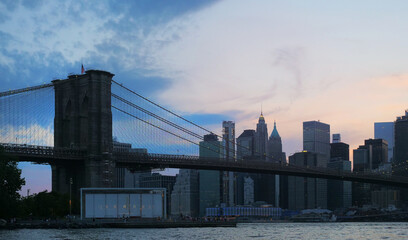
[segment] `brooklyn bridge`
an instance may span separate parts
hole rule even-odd
[[[172,168],[200,169],[285,175],[331,179],[371,183],[402,187],[408,187],[408,178],[378,173],[347,172],[315,167],[302,167],[271,160],[237,158],[234,154],[228,154],[226,149],[207,147],[206,151],[214,151],[218,157],[204,157],[199,154],[203,147],[200,143],[204,140],[204,135],[215,134],[203,126],[143,96],[113,79],[114,74],[98,70],[88,70],[85,74],[77,75],[73,74],[62,80],[54,80],[48,84],[8,91],[0,93],[0,144],[9,155],[20,161],[51,165],[52,173],[52,191],[69,192],[70,177],[74,180],[74,189],[85,187],[114,187],[115,167],[127,168],[135,171],[143,169]],[[121,136],[120,141],[129,142],[135,147],[134,151],[122,151],[113,147],[115,136]],[[245,147],[234,143],[236,149]]]

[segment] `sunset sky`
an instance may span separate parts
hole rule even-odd
[[[80,73],[81,67],[106,70],[115,74],[115,80],[179,113],[194,119],[204,118],[209,128],[220,134],[222,120],[232,120],[236,122],[237,136],[245,129],[254,129],[262,107],[270,133],[275,119],[283,142],[283,148],[288,156],[302,149],[302,121],[317,120],[330,124],[332,133],[341,133],[343,142],[350,144],[350,150],[359,146],[365,139],[374,137],[374,122],[393,121],[408,108],[408,1],[345,0],[341,1],[239,1],[235,0],[213,1],[22,1],[0,1],[0,91],[47,83],[56,78],[65,78],[70,73]],[[30,188],[32,193],[51,188],[50,166],[21,164],[27,183],[23,190]]]

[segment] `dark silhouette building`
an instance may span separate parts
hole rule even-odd
[[[292,210],[312,209],[316,208],[320,208],[327,209],[327,180],[323,179],[302,177],[288,176],[288,208]],[[295,165],[305,167],[327,167],[327,159],[325,155],[311,152],[303,151],[304,152],[299,152],[289,157],[289,163]]]
[[[332,210],[341,209],[346,209],[352,206],[352,183],[349,181],[344,181],[328,179],[327,181],[328,191],[327,202],[328,200],[328,209]],[[351,172],[351,163],[349,160],[349,145],[345,143],[341,142],[341,134],[333,134],[333,142],[329,145],[331,146],[330,153],[331,158],[327,166],[329,169],[333,169],[339,171]]]
[[[199,217],[199,198],[198,171],[191,169],[180,169],[179,174],[176,175],[176,181],[174,185],[173,190],[171,194],[171,214],[174,216],[180,216],[181,213],[184,216]]]
[[[338,143],[331,143],[330,146],[330,161],[335,161],[340,159],[343,160],[349,161],[349,145],[345,143],[341,142],[336,142]]]
[[[269,161],[278,162],[286,162],[286,155],[283,153],[282,148],[282,141],[280,136],[277,130],[276,126],[276,122],[274,122],[274,127],[272,132],[269,138],[268,143],[268,153],[267,158]]]
[[[250,129],[246,129],[237,139],[237,161],[250,160],[255,156],[255,130]]]
[[[231,121],[223,121],[222,126],[223,131],[222,140],[223,152],[223,157],[228,161],[236,161],[236,150],[235,145],[236,147],[235,128],[235,122]],[[223,171],[223,193],[222,197],[223,201],[221,201],[229,206],[234,206],[236,203],[236,193],[235,195],[236,187],[236,173],[228,171]]]
[[[384,164],[388,162],[388,144],[386,140],[382,139],[366,139],[364,145],[360,145],[358,149],[353,150],[353,172],[373,172],[378,170]],[[352,199],[353,205],[360,206],[371,204],[371,192],[380,188],[378,185],[373,185],[373,184],[353,182],[352,187]]]
[[[241,173],[237,173],[236,182],[236,195],[237,205],[243,205],[246,203],[254,203],[254,181],[256,178],[257,174]],[[255,130],[247,129],[237,138],[237,161],[250,161],[257,160],[255,157]],[[245,186],[245,179],[249,177],[252,181],[250,186]]]
[[[222,178],[222,171],[212,170],[198,170],[199,174],[199,217],[205,216],[206,212],[206,208],[214,207],[219,206],[222,202],[223,191],[222,187],[223,183]],[[223,157],[222,150],[222,142],[218,140],[217,135],[213,134],[204,135],[204,140],[199,143],[200,148],[199,153],[199,157],[221,158]]]
[[[268,152],[267,148],[268,146],[268,134],[267,125],[265,121],[265,119],[262,113],[261,114],[258,121],[255,136],[255,155],[259,157],[260,160],[266,160],[266,156]]]
[[[395,137],[394,136],[394,122],[375,122],[374,125],[374,138],[377,139],[385,139],[388,143],[388,163],[392,163],[393,162],[394,142]]]
[[[274,122],[274,127],[268,141],[268,151],[267,160],[269,161],[282,163],[286,163],[286,154],[282,150],[282,140],[279,134],[276,126],[276,122]],[[288,190],[287,181],[287,176],[275,175],[274,183],[275,193],[275,206],[278,207],[278,206],[282,207],[282,206],[287,208],[287,188]]]
[[[394,123],[394,134],[395,138],[394,145],[394,159],[392,168],[394,176],[395,175],[403,176],[407,177],[408,175],[408,116],[408,110],[405,111],[405,116],[398,117]],[[408,209],[408,189],[401,189],[401,199],[404,209]]]
[[[359,147],[360,150],[360,148],[367,149],[368,159],[368,166],[370,170],[378,169],[381,164],[384,164],[388,162],[388,144],[386,140],[382,139],[367,139],[369,140],[365,140],[365,144],[364,145]]]
[[[310,152],[318,153],[326,156],[327,160],[331,159],[330,158],[330,125],[323,123],[319,121],[308,121],[303,123],[303,150]]]
[[[176,181],[176,176],[168,176],[162,175],[158,173],[153,173],[149,175],[142,175],[139,177],[140,187],[143,188],[165,188],[166,190],[166,205],[167,214],[170,215],[171,211],[171,193],[173,189],[173,187]]]
[[[395,138],[393,170],[395,175],[408,176],[408,169],[407,171],[408,165],[408,110],[406,110],[405,115],[397,118],[394,124],[394,134]]]
[[[341,209],[346,209],[352,206],[352,182],[348,181],[335,180],[329,179],[327,182],[327,193],[328,209],[332,210]],[[328,168],[340,171],[351,172],[351,161],[339,159],[334,161],[330,161],[328,164]]]

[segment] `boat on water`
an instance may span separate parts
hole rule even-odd
[[[303,210],[301,214],[292,217],[291,220],[295,222],[334,222],[338,219],[337,218],[330,210],[324,209],[325,210],[319,209],[312,209],[308,210]]]

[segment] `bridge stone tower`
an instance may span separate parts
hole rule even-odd
[[[113,178],[114,163],[111,159],[112,147],[112,123],[111,100],[111,81],[114,74],[105,71],[93,70],[88,70],[85,74],[79,75],[70,75],[66,80],[54,80],[55,98],[54,141],[54,148],[57,150],[62,148],[66,149],[81,150],[87,153],[83,161],[72,161],[56,165],[52,165],[52,190],[63,193],[68,193],[70,186],[70,177],[73,181],[72,190],[74,194],[79,194],[78,190],[82,187],[111,187]]]

